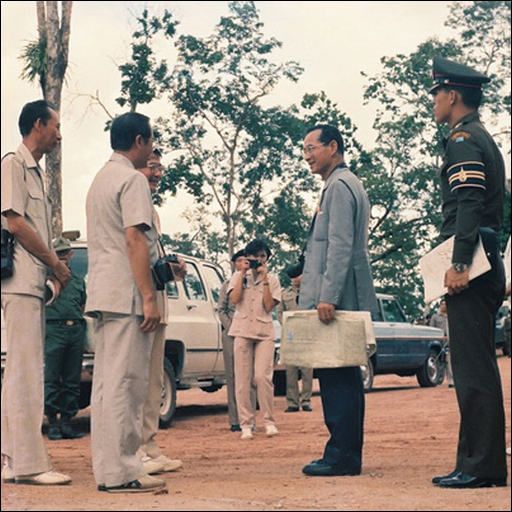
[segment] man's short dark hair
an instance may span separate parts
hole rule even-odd
[[[465,106],[475,110],[478,110],[482,102],[483,96],[482,89],[478,88],[461,87],[445,86],[445,90],[449,92],[449,91],[453,90],[460,93],[463,102]]]
[[[26,104],[23,108],[19,118],[19,127],[22,137],[26,137],[31,133],[35,123],[36,123],[39,118],[45,126],[52,116],[50,110],[56,110],[50,103],[45,100],[38,100]]]
[[[113,150],[124,151],[129,151],[133,146],[137,137],[139,135],[147,142],[152,136],[152,131],[150,121],[148,117],[139,113],[131,112],[116,117],[112,123],[110,134],[111,146]]]
[[[265,251],[267,255],[267,259],[271,257],[272,253],[268,245],[264,240],[260,239],[255,239],[248,244],[245,249],[246,256],[252,255],[250,256],[257,256],[260,251]]]
[[[160,149],[155,147],[156,148],[153,148],[152,154],[159,158],[162,158],[163,154],[161,150]]]
[[[328,145],[333,140],[337,143],[338,151],[343,157],[345,150],[343,138],[339,130],[335,126],[327,124],[319,124],[315,126],[307,129],[307,134],[317,130],[321,130],[321,133],[319,137],[319,141],[324,145]]]

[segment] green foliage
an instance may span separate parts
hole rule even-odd
[[[129,105],[134,112],[139,104],[148,104],[158,97],[167,78],[168,74],[168,66],[165,60],[158,63],[149,42],[153,37],[162,32],[166,38],[172,38],[175,34],[178,22],[174,20],[171,13],[166,10],[161,19],[155,16],[151,17],[146,8],[137,20],[138,29],[133,33],[132,51],[131,60],[119,67],[122,76],[121,95],[116,101],[122,107]]]
[[[150,17],[146,10],[138,21],[139,29],[134,35],[131,62],[120,68],[123,76],[121,103],[133,107],[161,97],[170,107],[155,124],[159,144],[174,156],[165,173],[156,202],[161,204],[166,194],[176,195],[182,189],[195,199],[197,208],[187,216],[193,227],[192,234],[182,233],[168,241],[171,249],[225,263],[233,253],[255,237],[266,238],[276,253],[270,267],[284,278],[283,269],[295,261],[306,240],[312,213],[318,200],[319,187],[303,164],[301,147],[306,128],[319,123],[331,123],[338,126],[344,135],[350,167],[361,178],[372,203],[370,247],[374,274],[380,290],[398,295],[410,316],[419,317],[422,309],[422,284],[417,265],[419,258],[436,244],[441,220],[441,197],[437,175],[443,156],[442,140],[446,130],[434,124],[430,95],[432,58],[437,55],[465,62],[493,75],[493,84],[487,91],[486,116],[510,112],[510,2],[453,2],[448,24],[455,29],[454,38],[445,42],[430,38],[411,53],[382,58],[382,72],[368,78],[363,98],[377,108],[374,127],[378,135],[375,148],[370,151],[358,142],[355,125],[324,92],[305,95],[300,105],[269,106],[267,98],[282,80],[297,81],[303,70],[297,62],[276,63],[275,56],[282,44],[274,38],[266,38],[254,1],[229,3],[229,14],[221,19],[211,36],[202,38],[190,35],[175,36],[177,58],[172,68],[156,59],[152,46],[159,33],[169,39],[174,38],[176,24],[168,12],[166,20]],[[508,194],[506,230],[510,232],[510,198]],[[506,123],[501,135],[510,135],[510,125]]]
[[[20,78],[27,81],[32,82],[37,79],[42,84],[48,71],[47,41],[45,35],[43,37],[35,41],[30,41],[25,45],[19,58],[25,62]]]

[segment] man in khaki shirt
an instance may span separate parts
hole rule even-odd
[[[153,346],[150,359],[150,369],[148,393],[144,406],[142,436],[142,443],[139,453],[145,469],[148,474],[154,474],[175,471],[182,467],[182,461],[177,459],[171,459],[162,454],[156,441],[159,425],[160,409],[164,379],[164,366],[166,333],[168,313],[166,291],[157,291],[157,301],[161,319],[160,323],[154,334]],[[161,160],[162,154],[159,149],[155,148],[150,156],[146,166],[138,170],[147,178],[151,193],[156,194],[163,175],[163,170]],[[161,240],[162,234],[160,219],[157,211],[153,206],[153,226]],[[182,261],[180,268],[174,268],[174,273],[178,278],[186,272],[186,263]],[[159,247],[159,256],[164,257],[163,251]]]
[[[226,375],[226,383],[228,399],[228,414],[231,432],[240,432],[241,430],[236,399],[235,376],[234,349],[234,338],[228,334],[231,327],[235,312],[235,308],[229,299],[227,294],[230,280],[226,280],[223,284],[220,291],[218,303],[219,312],[219,316],[222,326],[222,342],[224,363]],[[236,271],[241,271],[245,265],[245,251],[241,250],[233,255],[232,262]],[[251,387],[251,402],[256,409],[256,388],[254,384]]]
[[[314,370],[311,368],[302,368],[286,365],[286,371],[287,393],[287,406],[286,413],[299,412],[301,406],[304,412],[312,412],[311,404],[313,377]],[[283,313],[286,311],[296,311],[298,308],[298,303],[300,287],[302,276],[299,276],[292,279],[292,286],[284,290],[282,294],[282,299],[277,308],[277,319],[282,325],[283,319]],[[300,371],[302,382],[302,395],[299,391],[299,373]]]
[[[45,321],[44,308],[45,284],[49,270],[57,292],[65,286],[71,273],[52,248],[51,211],[44,187],[44,171],[37,165],[44,155],[50,153],[61,140],[59,116],[47,102],[41,100],[25,105],[19,119],[19,126],[23,141],[16,152],[9,154],[2,160],[1,173],[1,199],[2,229],[8,229],[15,238],[14,263],[14,275],[1,281],[1,306],[5,316],[7,344],[7,363],[2,389],[1,412],[1,451],[5,458],[5,465],[2,471],[2,480],[7,483],[21,483],[37,485],[58,485],[70,483],[70,477],[52,471],[41,432],[44,404],[43,346]]]
[[[275,344],[275,336],[271,312],[281,299],[281,291],[279,280],[274,276],[268,274],[266,263],[271,254],[268,245],[261,240],[255,240],[246,247],[247,258],[243,269],[233,275],[228,288],[228,296],[237,309],[228,335],[235,337],[235,368],[236,396],[242,432],[242,439],[253,439],[252,430],[255,420],[255,411],[251,403],[250,395],[252,374],[256,383],[258,399],[262,413],[267,436],[271,437],[278,434],[273,413],[273,375]],[[250,266],[251,259],[255,263],[256,269]]]
[[[94,180],[87,197],[87,221],[89,252],[88,298],[85,312],[95,318],[95,361],[92,403],[92,446],[93,468],[99,490],[111,492],[140,492],[156,490],[165,486],[164,481],[148,476],[141,460],[137,454],[142,442],[142,419],[144,403],[147,398],[151,355],[155,333],[161,320],[151,268],[158,258],[158,234],[153,225],[153,207],[147,179],[135,169],[146,166],[153,147],[153,135],[149,119],[141,114],[129,113],[115,118],[110,132],[113,155]]]

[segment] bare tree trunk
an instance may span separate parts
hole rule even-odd
[[[51,103],[60,114],[62,88],[68,63],[72,1],[62,1],[62,22],[60,21],[57,1],[47,1],[45,7],[45,2],[37,1],[37,7],[39,38],[46,41],[46,49],[48,60],[47,72],[40,77],[44,99]],[[62,150],[61,145],[46,157],[46,166],[48,193],[52,204],[52,224],[54,236],[59,236],[62,232],[63,227],[62,214]]]

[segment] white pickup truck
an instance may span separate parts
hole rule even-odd
[[[226,383],[221,337],[221,325],[219,320],[217,303],[223,279],[223,272],[217,265],[187,256],[179,255],[186,262],[188,272],[184,282],[172,283],[167,286],[167,298],[169,305],[169,312],[164,364],[165,374],[160,417],[161,427],[165,428],[170,426],[176,408],[177,390],[181,390],[199,387],[206,392],[216,392]],[[84,356],[82,376],[81,407],[86,407],[90,402],[94,361],[93,346],[95,341],[89,338],[88,349]],[[71,241],[75,255],[71,263],[72,271],[86,278],[88,265],[86,241]],[[2,379],[7,357],[4,320],[2,312],[1,357]]]

